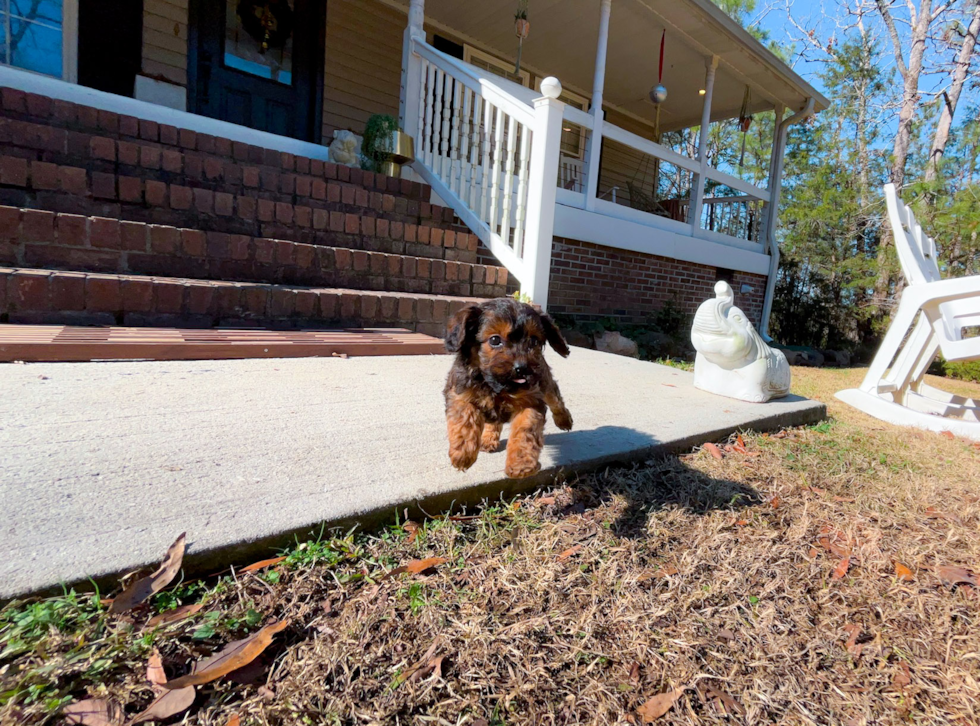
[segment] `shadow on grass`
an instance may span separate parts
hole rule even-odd
[[[558,501],[563,514],[579,514],[621,497],[626,506],[612,524],[612,531],[619,537],[637,538],[647,536],[647,524],[650,514],[667,509],[679,509],[700,516],[718,510],[735,510],[762,503],[762,496],[753,488],[734,481],[713,478],[689,466],[675,454],[679,451],[689,451],[697,442],[675,443],[669,446],[645,433],[624,427],[606,426],[591,430],[548,434],[545,438],[546,449],[560,464],[585,462],[590,474],[582,473],[569,481],[571,489],[570,501]]]

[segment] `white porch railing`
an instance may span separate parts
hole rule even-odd
[[[411,38],[412,52],[407,70],[403,126],[416,139],[415,169],[521,283],[522,289],[535,302],[546,307],[553,229],[563,103],[556,100],[561,91],[557,82],[543,85],[544,98],[528,89],[478,69],[437,51],[419,38]]]

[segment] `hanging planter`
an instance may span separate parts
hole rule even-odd
[[[294,20],[294,13],[287,0],[241,0],[237,7],[237,13],[246,32],[259,43],[260,52],[264,53],[271,47],[276,48],[284,46],[293,32]]]
[[[521,58],[523,42],[528,37],[530,26],[527,16],[527,12],[528,0],[518,0],[518,6],[515,15],[515,34],[519,40],[516,65],[515,66],[515,75],[520,73]]]

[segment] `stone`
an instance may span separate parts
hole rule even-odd
[[[339,130],[334,132],[334,141],[329,145],[328,158],[330,162],[351,167],[361,167],[361,145],[363,138],[347,130]]]
[[[604,331],[603,333],[595,335],[595,346],[597,350],[618,355],[635,358],[639,358],[639,352],[637,344],[633,341],[617,332],[613,331]]]
[[[562,331],[561,332],[563,337],[568,345],[573,346],[593,349],[595,348],[595,344],[592,338],[584,333],[575,329],[571,329]]]
[[[699,307],[692,326],[691,341],[697,351],[694,372],[694,385],[699,389],[731,398],[752,402],[765,402],[789,394],[791,379],[790,365],[782,351],[773,349],[768,346],[742,311],[733,305],[734,293],[728,282],[720,281],[715,284],[715,297],[704,302]]]

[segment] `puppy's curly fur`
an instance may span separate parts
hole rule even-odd
[[[572,419],[542,352],[546,342],[563,357],[569,356],[568,346],[550,317],[531,306],[509,298],[500,298],[462,308],[449,322],[445,348],[456,355],[444,390],[451,462],[457,469],[466,470],[474,464],[480,451],[497,451],[503,424],[511,423],[505,471],[510,478],[525,478],[538,472],[546,408],[550,408],[556,426],[565,431],[572,429]]]

